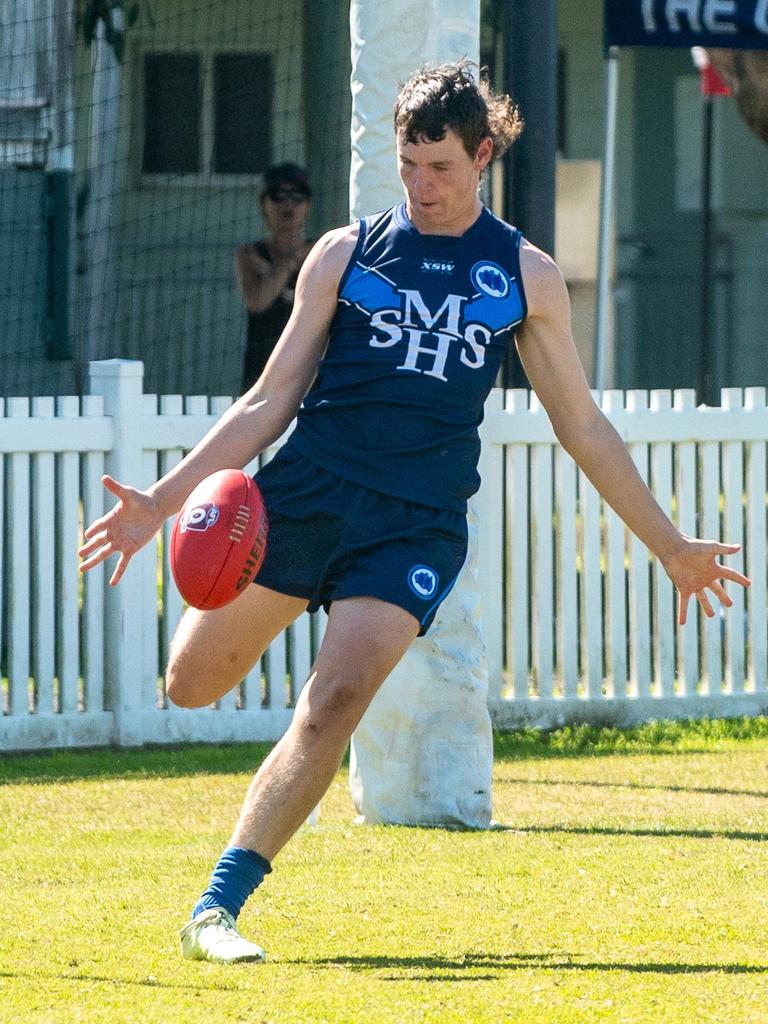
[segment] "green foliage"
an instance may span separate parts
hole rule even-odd
[[[126,31],[137,23],[142,12],[142,6],[146,11],[149,22],[153,24],[151,10],[147,0],[103,0],[81,0],[79,16],[79,25],[83,39],[87,45],[91,45],[96,37],[99,23],[104,23],[104,38],[113,51],[118,62],[122,62],[125,55]]]
[[[626,728],[608,727],[585,723],[570,725],[551,731],[530,729],[498,733],[495,738],[496,757],[563,757],[588,755],[599,756],[621,753],[670,753],[709,749],[718,744],[732,742],[768,739],[768,717],[749,718],[743,717],[735,719],[713,719],[682,721],[656,721]]]

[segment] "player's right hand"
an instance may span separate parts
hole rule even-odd
[[[113,508],[90,524],[84,532],[85,542],[77,552],[81,559],[80,572],[86,572],[102,562],[113,553],[119,553],[120,557],[109,582],[113,587],[121,579],[130,560],[134,554],[153,538],[162,525],[164,518],[155,499],[145,492],[123,484],[105,474],[102,481],[107,490],[119,499]]]

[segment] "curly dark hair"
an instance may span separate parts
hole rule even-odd
[[[398,140],[411,143],[442,140],[450,128],[460,137],[467,153],[473,158],[481,141],[488,136],[493,140],[493,158],[501,156],[520,134],[524,124],[518,108],[509,95],[493,93],[482,68],[477,82],[473,70],[476,66],[466,58],[455,63],[424,66],[401,86],[394,108],[394,127]]]

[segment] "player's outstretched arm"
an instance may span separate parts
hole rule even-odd
[[[593,400],[571,335],[569,298],[562,276],[550,258],[529,244],[521,250],[521,264],[530,313],[518,337],[518,348],[528,376],[550,418],[558,438],[604,498],[642,542],[657,556],[679,593],[678,622],[685,624],[690,597],[695,596],[707,616],[715,615],[707,591],[711,592],[725,607],[733,604],[724,588],[723,579],[748,587],[748,577],[718,562],[719,556],[737,553],[739,546],[687,537],[680,532],[662,510],[640,476],[623,441]]]
[[[260,380],[228,409],[203,439],[180,463],[144,492],[104,476],[105,487],[119,499],[115,506],[85,529],[85,542],[79,552],[82,559],[81,571],[87,571],[114,554],[121,556],[109,582],[118,583],[134,554],[153,538],[166,518],[176,513],[198,482],[222,468],[242,468],[287,430],[314,378],[327,342],[328,332],[337,305],[339,281],[354,248],[358,228],[352,226],[327,233],[312,249],[299,275],[293,313]]]

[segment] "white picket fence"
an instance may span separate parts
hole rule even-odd
[[[686,531],[745,543],[746,569],[754,581],[747,598],[733,587],[734,607],[713,621],[694,616],[684,631],[675,628],[672,587],[555,442],[547,416],[521,392],[492,393],[483,430],[480,567],[491,683],[490,708],[497,725],[548,725],[577,720],[626,722],[652,718],[752,715],[766,709],[766,445],[768,422],[764,388],[724,391],[722,409],[695,409],[689,392],[640,394],[607,393],[604,405],[660,502]],[[303,616],[277,640],[241,685],[210,709],[175,709],[166,699],[162,675],[169,644],[183,607],[167,565],[169,523],[157,543],[138,555],[118,588],[107,587],[108,568],[99,567],[81,579],[75,556],[83,525],[102,513],[108,500],[99,479],[104,471],[143,487],[173,465],[209,428],[231,399],[143,395],[142,363],[113,360],[91,364],[91,393],[83,398],[6,399],[0,418],[0,666],[3,675],[0,750],[199,741],[212,742],[275,739],[283,732],[322,635],[324,616]]]
[[[727,586],[734,606],[723,613],[713,597],[718,616],[708,620],[692,602],[686,627],[677,627],[674,589],[660,566],[627,530],[566,453],[557,445],[548,419],[534,398],[529,409],[527,392],[492,393],[483,426],[481,572],[484,583],[484,622],[490,662],[491,708],[497,725],[549,726],[576,721],[623,724],[659,718],[731,717],[768,710],[766,651],[766,451],[768,423],[765,388],[724,389],[721,408],[696,408],[691,391],[606,392],[601,405],[627,444],[638,469],[659,503],[684,533],[743,544],[743,551],[725,561],[751,576],[752,585],[747,594],[737,585]]]

